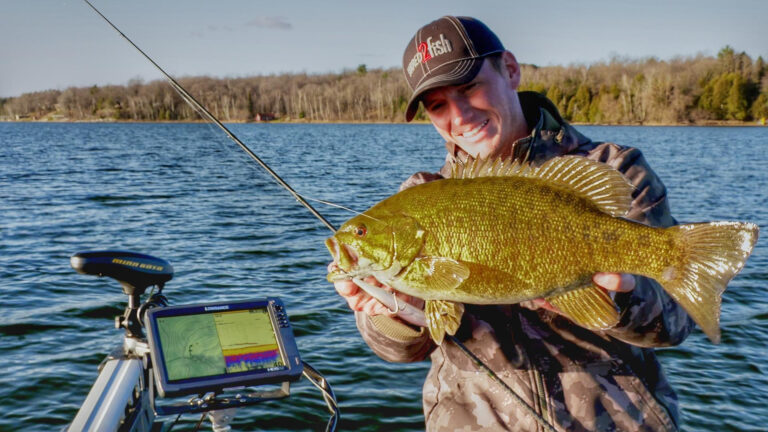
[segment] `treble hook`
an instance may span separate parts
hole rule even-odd
[[[387,307],[388,311],[393,314],[397,314],[399,311],[404,310],[404,306],[403,308],[401,308],[399,303],[395,292],[392,292],[393,299],[396,306],[396,308],[394,311]]]

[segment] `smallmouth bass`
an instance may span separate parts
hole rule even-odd
[[[454,334],[460,323],[464,304],[512,304],[543,297],[578,325],[595,330],[607,329],[619,323],[619,309],[605,291],[591,282],[595,272],[626,273],[649,277],[657,281],[687,312],[713,342],[718,343],[721,296],[728,282],[742,269],[758,238],[757,224],[734,222],[693,223],[664,228],[652,227],[623,218],[631,206],[633,186],[613,167],[581,157],[565,156],[549,160],[538,167],[513,161],[477,160],[466,166],[456,165],[451,178],[426,183],[401,191],[346,222],[325,244],[341,270],[328,274],[329,281],[370,275],[401,292],[424,299],[427,322],[431,337],[439,344],[446,333]]]

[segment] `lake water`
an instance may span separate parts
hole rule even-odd
[[[109,248],[140,251],[170,260],[177,272],[164,291],[173,304],[278,296],[285,301],[303,359],[322,372],[335,389],[343,416],[339,430],[423,430],[420,388],[430,363],[391,364],[378,359],[361,340],[346,304],[325,280],[325,267],[330,257],[322,242],[330,232],[218,131],[204,124],[0,124],[0,308],[0,430],[48,431],[62,429],[74,416],[96,376],[98,363],[119,343],[121,332],[113,328],[113,317],[122,313],[126,298],[115,281],[76,274],[69,266],[69,257],[77,251]],[[394,192],[402,180],[415,171],[438,169],[442,160],[442,142],[429,125],[324,125],[242,124],[230,128],[301,194],[363,210]],[[698,329],[680,347],[658,350],[665,370],[680,396],[685,430],[764,430],[768,412],[768,252],[762,239],[742,272],[729,286],[723,300],[721,345],[712,345]],[[638,127],[580,127],[590,137],[639,147],[668,187],[672,212],[679,221],[747,220],[768,229],[768,128]],[[238,430],[323,430],[328,415],[318,392],[304,380],[293,386],[292,398],[239,410],[233,426]],[[349,213],[317,204],[317,208],[338,227]],[[193,428],[198,415],[183,416],[178,430]]]

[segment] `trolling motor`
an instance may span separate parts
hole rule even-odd
[[[167,305],[167,300],[162,294],[163,285],[173,277],[174,269],[168,261],[145,254],[125,251],[93,251],[76,253],[70,259],[71,266],[79,273],[100,276],[106,276],[115,279],[121,284],[124,293],[130,297],[123,317],[115,317],[116,328],[125,328],[127,338],[145,338],[138,310],[145,311],[147,307]],[[157,286],[158,290],[151,298],[151,302],[142,305],[140,299],[149,286]]]
[[[236,408],[268,400],[282,399],[290,396],[290,384],[304,376],[323,393],[323,398],[331,414],[326,430],[335,430],[339,414],[333,390],[321,374],[301,359],[284,304],[279,298],[273,297],[240,301],[170,306],[162,291],[164,284],[173,277],[173,268],[168,261],[148,255],[125,251],[94,251],[77,253],[70,260],[72,267],[80,273],[114,278],[120,283],[129,300],[124,314],[115,318],[116,328],[126,329],[123,345],[114,350],[100,365],[98,377],[68,431],[156,431],[164,425],[154,417],[199,412],[208,417],[215,432],[228,431]],[[251,388],[268,384],[279,385],[278,389],[256,391]],[[180,402],[160,404],[158,398],[181,398],[188,397]],[[151,285],[157,287],[142,304],[141,297]]]

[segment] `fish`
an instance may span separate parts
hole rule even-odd
[[[618,324],[620,310],[605,290],[593,284],[592,277],[597,272],[624,273],[653,278],[686,311],[713,343],[719,343],[721,297],[731,279],[742,270],[757,241],[759,227],[749,222],[707,222],[682,224],[664,228],[650,226],[625,218],[632,201],[633,185],[619,172],[609,165],[577,156],[560,156],[537,165],[512,159],[478,159],[466,164],[453,164],[451,176],[400,191],[345,222],[325,243],[338,267],[327,275],[329,281],[371,276],[398,291],[425,300],[424,313],[431,338],[438,344],[459,328],[465,304],[515,304],[542,297],[572,321],[591,330],[605,330]]]

